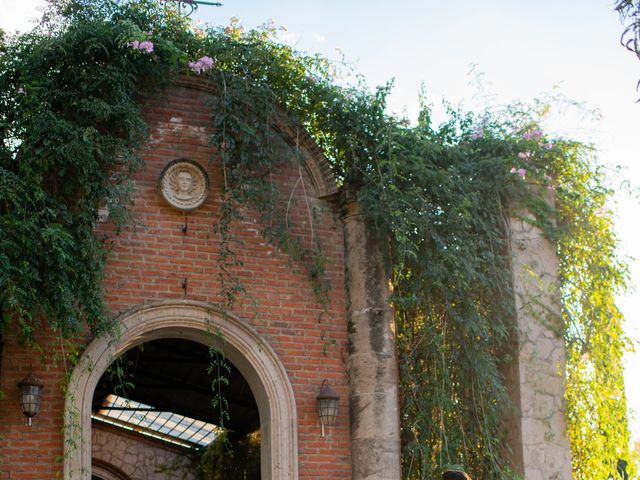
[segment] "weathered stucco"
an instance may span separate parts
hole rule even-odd
[[[346,284],[348,297],[350,405],[352,466],[354,480],[374,479],[381,480],[400,480],[400,440],[398,402],[398,371],[393,326],[393,315],[389,302],[388,276],[385,270],[379,245],[369,230],[356,202],[350,201],[344,205],[343,214],[345,240]]]

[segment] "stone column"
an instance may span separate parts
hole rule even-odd
[[[564,378],[565,356],[558,276],[558,264],[554,245],[544,237],[542,231],[525,220],[512,215],[508,222],[510,238],[509,245],[512,259],[513,285],[515,298],[517,347],[513,354],[512,363],[505,369],[507,385],[515,405],[515,410],[508,419],[508,439],[514,466],[525,480],[571,480],[571,455],[564,414]],[[524,217],[531,216],[530,212],[519,210],[518,214]]]
[[[351,447],[353,480],[397,480],[401,479],[400,456],[400,436],[398,402],[398,369],[393,322],[393,313],[389,303],[388,275],[384,263],[379,243],[368,227],[356,201],[348,200],[343,204],[342,217],[344,225],[346,282],[348,307],[350,399]]]

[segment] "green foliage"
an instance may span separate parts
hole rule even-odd
[[[482,141],[472,142],[458,136],[453,141],[454,122],[435,131],[423,120],[416,132],[411,130],[401,142],[404,152],[411,151],[414,161],[404,165],[388,183],[392,202],[398,213],[392,217],[394,273],[398,342],[401,359],[401,381],[403,410],[410,420],[403,425],[405,444],[405,478],[435,478],[445,465],[463,464],[474,478],[504,478],[509,475],[500,459],[502,438],[495,430],[501,418],[509,409],[509,402],[499,372],[499,363],[512,335],[513,314],[506,237],[503,186],[512,182],[508,179],[510,146],[492,136],[487,128]],[[401,204],[408,192],[414,204],[407,208]],[[456,143],[443,149],[444,138]]]
[[[230,366],[223,354],[217,347],[210,345],[208,351],[211,360],[207,367],[207,372],[211,379],[211,389],[212,393],[211,406],[219,416],[219,427],[225,428],[225,421],[229,420],[228,405],[227,399],[222,392],[222,388],[229,385]]]
[[[620,42],[624,47],[635,55],[640,60],[640,0],[616,0],[614,3],[614,9],[619,15],[624,27],[623,31],[620,37]],[[640,79],[636,85],[636,89],[640,89]]]
[[[583,146],[569,143],[556,168],[558,179],[558,207],[563,229],[558,245],[563,289],[563,303],[566,323],[565,336],[567,351],[567,417],[571,428],[569,433],[572,446],[574,471],[577,478],[595,479],[606,478],[616,470],[618,459],[628,460],[629,434],[625,411],[622,407],[626,405],[623,377],[622,355],[631,345],[622,330],[622,315],[612,300],[614,295],[624,290],[627,279],[627,270],[616,254],[617,240],[613,232],[611,214],[608,210],[607,200],[612,192],[602,184],[602,173],[593,164]]]
[[[621,36],[620,41],[626,48],[640,58],[640,2],[637,0],[616,0],[614,8],[619,15],[625,27]]]
[[[199,466],[203,480],[256,480],[260,478],[260,432],[244,435],[229,431],[221,431],[212,443],[205,447],[201,453]]]
[[[168,66],[135,52],[128,52],[126,42],[143,34],[140,27],[129,19],[113,20],[89,17],[77,19],[59,31],[41,29],[10,40],[3,46],[0,67],[0,242],[0,305],[3,326],[11,317],[20,321],[25,336],[30,337],[43,318],[55,329],[66,335],[77,331],[81,324],[88,324],[95,333],[105,331],[109,322],[105,317],[100,284],[105,251],[101,241],[93,232],[99,206],[108,205],[116,219],[129,202],[126,197],[129,174],[141,165],[134,151],[145,137],[146,126],[142,119],[137,95],[142,94],[141,83],[150,88],[167,78]],[[157,50],[159,55],[173,55],[159,37]]]
[[[282,162],[299,162],[272,127],[279,117],[308,131],[328,159],[343,192],[356,194],[387,253],[392,285],[401,373],[403,468],[406,479],[434,478],[445,466],[461,465],[477,479],[515,478],[508,466],[499,423],[510,407],[501,372],[513,343],[513,304],[506,218],[524,208],[536,213],[533,221],[557,242],[560,261],[568,364],[567,410],[577,478],[600,479],[615,471],[617,460],[628,456],[628,435],[620,359],[627,343],[612,295],[626,284],[626,269],[616,255],[610,214],[605,208],[609,192],[587,146],[547,137],[538,129],[546,106],[521,107],[474,116],[451,109],[448,122],[435,127],[425,105],[416,126],[385,113],[390,84],[371,92],[359,86],[338,87],[331,64],[322,58],[303,55],[273,41],[271,29],[244,32],[236,25],[199,31],[153,1],[73,1],[53,3],[39,30],[3,41],[0,57],[0,303],[3,324],[16,319],[27,337],[46,325],[70,336],[86,323],[97,333],[112,327],[103,310],[101,275],[107,251],[94,232],[98,208],[105,205],[126,225],[130,174],[141,166],[135,151],[147,137],[139,105],[145,95],[157,94],[178,73],[196,75],[185,66],[205,55],[215,59],[215,67],[205,74],[218,93],[211,98],[213,137],[226,176],[218,231],[221,239],[219,265],[224,301],[230,305],[243,290],[233,273],[238,266],[230,226],[249,205],[261,213],[266,235],[279,242],[292,257],[304,261],[321,299],[325,293],[321,240],[313,235],[313,249],[306,249],[291,231],[285,192],[277,192],[268,177]],[[547,187],[557,190],[556,210],[547,204]],[[133,42],[153,41],[153,52],[132,47]]]

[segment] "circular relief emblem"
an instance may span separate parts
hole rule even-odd
[[[160,187],[161,193],[165,200],[172,206],[181,210],[191,210],[197,208],[203,204],[208,194],[208,178],[206,173],[202,167],[194,161],[185,159],[179,159],[171,162],[164,168],[160,178]]]

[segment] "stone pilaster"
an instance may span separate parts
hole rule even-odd
[[[558,264],[554,245],[544,237],[542,231],[525,220],[512,216],[509,220],[510,246],[513,273],[518,347],[513,356],[511,364],[505,369],[507,384],[515,405],[515,410],[508,419],[509,429],[509,442],[514,466],[522,475],[524,480],[571,480],[571,456],[564,414],[564,377],[565,357],[558,277]],[[530,215],[521,211],[521,215]]]
[[[397,480],[401,479],[400,458],[400,436],[398,402],[398,370],[393,323],[393,313],[389,303],[389,293],[388,278],[379,244],[370,231],[356,201],[350,200],[343,205],[343,214],[345,246],[346,282],[348,305],[350,399],[351,446],[353,480]]]

